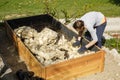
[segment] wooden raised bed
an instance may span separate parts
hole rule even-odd
[[[35,28],[37,28],[42,29],[44,25],[47,24],[48,24],[52,25],[51,29],[52,29],[56,31],[62,30],[60,31],[65,35],[67,35],[67,38],[70,39],[74,36],[76,36],[76,34],[68,29],[62,24],[58,21],[53,18],[52,16],[46,14],[35,16],[34,16],[22,18],[10,20],[6,20],[5,22],[6,28],[7,33],[9,36],[13,41],[18,50],[19,55],[21,59],[25,62],[28,68],[28,70],[33,71],[37,77],[38,76],[44,78],[46,80],[69,80],[78,77],[85,76],[91,74],[97,73],[98,72],[102,72],[104,68],[104,64],[105,52],[101,50],[100,50],[95,46],[94,45],[94,49],[98,51],[94,54],[92,54],[81,57],[75,59],[71,59],[66,61],[54,64],[48,66],[44,66],[35,58],[31,52],[24,44],[20,38],[16,36],[16,34],[12,31],[16,28],[22,26],[35,26]],[[41,25],[42,23],[42,26]]]

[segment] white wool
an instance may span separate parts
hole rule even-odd
[[[80,47],[73,47],[72,45],[75,40],[75,39],[74,37],[71,41],[67,41],[67,38],[66,40],[64,35],[61,35],[59,41],[58,38],[58,33],[48,28],[44,28],[41,32],[36,32],[38,31],[30,27],[26,26],[26,27],[24,26],[22,27],[20,27],[14,30],[17,35],[21,34],[22,35],[18,37],[24,38],[24,44],[31,50],[33,54],[35,54],[37,58],[42,64],[46,66],[52,64],[53,64],[67,60],[74,58],[80,57],[88,54],[95,53],[93,52],[85,52],[85,53],[80,55],[77,51],[79,48]],[[19,29],[22,30],[20,34],[20,32]],[[58,41],[57,43],[55,42]]]

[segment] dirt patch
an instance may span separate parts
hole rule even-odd
[[[14,80],[18,80],[17,79],[15,75],[16,71],[18,71],[20,69],[27,70],[26,65],[25,66],[24,62],[21,62],[19,56],[15,47],[13,44],[13,43],[8,37],[6,34],[6,32],[3,24],[0,24],[0,54],[1,54],[4,61],[7,66],[12,69],[12,73],[10,73],[9,77],[10,75],[16,79]],[[14,79],[12,78],[13,79],[9,79],[10,80]],[[4,79],[7,80],[8,80],[8,79]]]

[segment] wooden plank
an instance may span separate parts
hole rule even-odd
[[[91,63],[85,66],[90,66],[87,68],[86,69],[84,65],[82,68],[83,68],[88,71],[80,70],[80,74],[76,75],[78,74],[74,75],[77,77],[87,76],[85,75],[93,74],[99,72],[101,72],[101,66],[105,67],[104,66],[104,61],[102,65],[100,64],[103,60],[103,57],[105,53],[104,51],[100,51],[101,55],[102,55],[101,59],[98,60],[100,61],[96,61],[93,63]],[[80,69],[75,69],[78,70],[74,72],[76,72]],[[65,80],[70,80],[66,78]],[[96,68],[93,67],[97,66],[96,67]],[[94,65],[95,64],[97,65]]]
[[[17,36],[13,31],[7,22],[5,20],[6,25],[5,26],[7,34],[9,38],[10,39],[11,39],[16,47],[17,47]]]
[[[101,53],[96,53],[98,54],[93,54],[86,56],[85,56],[78,58],[69,60],[59,63],[53,65],[49,65],[51,66],[46,67],[46,71],[47,75],[46,76],[48,77],[54,75],[58,74],[56,73],[64,72],[67,68],[68,70],[70,66],[70,68],[75,68],[75,66],[79,66],[89,64],[97,60],[100,60],[101,58]]]
[[[101,57],[102,55],[101,59],[99,71],[101,72],[104,71],[104,67],[105,57],[105,51],[101,50]]]
[[[56,76],[56,75],[61,73],[61,74],[65,72],[68,74],[70,74],[70,72],[67,73],[67,70],[71,69],[70,70],[78,68],[75,66],[83,67],[90,64],[97,63],[99,67],[99,64],[101,63],[102,59],[102,53],[100,52],[96,54],[93,54],[79,58],[69,60],[56,64],[46,67],[46,76],[47,78],[52,76]],[[98,60],[99,62],[99,63],[97,62]],[[73,73],[72,70],[71,73]]]
[[[19,38],[18,39],[18,51],[20,56],[23,61],[25,61],[26,65],[27,65],[28,69],[34,72],[36,76],[41,76],[39,77],[45,78],[45,73],[44,72],[45,70],[43,69],[45,69],[40,63],[31,53],[28,49],[29,48],[26,48],[24,44],[23,44]]]
[[[80,76],[78,77],[82,76],[87,75],[91,73],[95,73],[99,72],[99,64],[96,63],[100,63],[99,59],[98,61],[95,62],[91,64],[85,65],[78,66],[80,65],[76,66],[74,66],[76,67],[71,69],[71,67],[70,67],[63,72],[60,72],[56,75],[50,76],[52,77],[47,77],[47,79],[45,80],[58,80],[56,79],[62,80],[70,80],[68,79],[78,76],[76,77]],[[88,71],[89,71],[89,72],[88,73]],[[61,79],[61,78],[62,78],[63,79]]]

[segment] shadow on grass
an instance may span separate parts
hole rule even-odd
[[[120,6],[120,0],[109,0],[109,2],[118,6]]]

